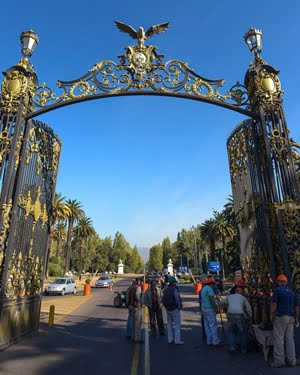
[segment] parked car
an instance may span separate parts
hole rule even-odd
[[[95,286],[96,288],[101,287],[110,287],[108,286],[113,285],[113,279],[112,281],[111,277],[107,276],[101,276],[97,281],[96,279]]]
[[[46,295],[53,294],[59,294],[63,296],[67,293],[71,293],[75,294],[77,290],[75,280],[70,278],[57,278],[52,282],[45,287],[45,293]]]

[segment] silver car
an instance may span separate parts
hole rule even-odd
[[[97,281],[96,279],[95,285],[96,289],[98,287],[110,287],[108,286],[113,285],[113,279],[112,281],[111,277],[107,276],[101,276]]]
[[[46,295],[53,294],[59,294],[63,296],[67,293],[71,293],[75,294],[77,290],[76,289],[76,284],[74,279],[68,278],[56,278],[52,283],[48,284],[45,288],[45,293]]]

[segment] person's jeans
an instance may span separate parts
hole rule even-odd
[[[205,331],[207,338],[207,344],[210,345],[218,345],[221,341],[218,335],[218,327],[215,310],[211,308],[202,308],[201,311],[202,316],[203,314],[204,321]]]
[[[128,308],[128,316],[126,328],[126,337],[131,337],[132,335],[132,329],[133,319],[133,315],[132,310]]]
[[[170,343],[174,341],[175,341],[175,343],[175,344],[180,342],[181,340],[180,336],[181,324],[181,317],[179,308],[171,311],[167,311],[167,322],[168,342]],[[175,330],[175,340],[174,339],[174,332]],[[173,324],[174,325],[174,331],[173,329]]]
[[[289,365],[295,365],[296,363],[295,349],[294,338],[294,318],[289,316],[276,316],[273,325],[273,331],[274,351],[273,349],[274,364],[279,366],[285,364],[285,357]]]
[[[246,353],[247,351],[248,337],[248,326],[244,314],[228,314],[228,342],[229,350],[235,350],[237,342],[236,337],[237,339],[237,335],[239,335],[240,341],[240,348],[242,353]]]
[[[129,308],[130,311],[131,309],[132,317],[133,317],[132,320],[133,325],[132,326],[132,340],[137,342],[141,340],[142,339],[141,335],[142,335],[141,327],[142,321],[141,306],[136,306],[130,305]]]
[[[154,336],[156,333],[156,323],[157,321],[157,326],[160,334],[163,335],[164,335],[164,324],[163,319],[162,310],[158,309],[159,308],[148,307],[149,314],[150,320],[151,331]]]

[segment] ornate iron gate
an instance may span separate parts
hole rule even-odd
[[[125,95],[160,95],[195,100],[220,106],[243,114],[249,118],[235,129],[227,143],[233,194],[239,229],[241,249],[245,274],[253,286],[259,286],[268,292],[270,275],[274,278],[277,272],[285,272],[292,281],[295,290],[300,291],[300,232],[299,221],[300,201],[299,184],[300,156],[297,150],[299,145],[290,139],[283,112],[280,85],[277,71],[260,58],[262,32],[252,28],[244,37],[255,57],[246,75],[245,84],[236,83],[224,94],[219,91],[226,81],[206,79],[190,68],[186,62],[172,59],[163,64],[164,56],[158,53],[156,47],[144,45],[146,40],[168,28],[168,23],[150,27],[146,32],[141,28],[137,31],[130,26],[116,22],[117,27],[138,41],[136,46],[125,46],[125,55],[118,56],[120,62],[105,60],[97,63],[82,76],[70,82],[58,81],[57,86],[63,91],[58,95],[44,84],[39,86],[36,74],[29,59],[38,40],[37,35],[31,31],[21,33],[22,51],[23,57],[17,65],[7,70],[2,84],[0,102],[0,180],[1,186],[0,213],[0,348],[5,347],[18,338],[33,331],[38,327],[41,296],[49,233],[49,222],[52,218],[52,205],[61,147],[60,141],[50,128],[40,122],[33,120],[37,116],[60,107],[88,100]]]
[[[270,292],[271,282],[280,273],[285,273],[296,291],[300,292],[300,222],[299,213],[300,205],[299,184],[296,166],[299,161],[298,144],[290,138],[282,107],[282,93],[277,71],[257,55],[244,78],[253,109],[258,115],[256,119],[243,122],[233,131],[227,142],[233,195],[239,230],[241,253],[245,275],[254,289],[258,289],[266,294]]]
[[[49,218],[51,218],[51,210],[60,154],[61,142],[51,129],[43,123],[34,120],[24,121],[20,115],[24,108],[22,104],[17,115],[2,112],[0,119],[1,159],[0,173],[2,182],[1,191],[0,272],[1,287],[0,304],[0,348],[6,347],[20,337],[36,330],[39,324],[40,307],[48,240],[49,230]]]

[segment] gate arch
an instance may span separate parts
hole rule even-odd
[[[37,329],[38,325],[44,266],[49,232],[49,223],[61,148],[61,141],[47,125],[33,119],[41,114],[66,106],[89,100],[126,95],[150,95],[174,97],[210,103],[245,115],[249,118],[243,122],[231,133],[227,143],[232,188],[242,247],[241,253],[246,277],[252,280],[254,274],[259,276],[266,291],[268,287],[268,274],[274,277],[277,272],[285,272],[296,290],[300,292],[299,221],[300,197],[298,176],[299,159],[298,144],[290,139],[282,105],[282,93],[277,71],[260,57],[258,45],[253,47],[254,60],[250,65],[243,84],[237,82],[224,93],[219,92],[226,81],[207,79],[198,74],[183,61],[170,60],[163,64],[163,55],[158,54],[157,47],[144,45],[145,37],[150,29],[145,33],[136,34],[137,45],[125,47],[125,55],[118,56],[119,64],[107,59],[96,64],[81,77],[68,82],[58,81],[57,85],[61,92],[57,94],[45,84],[39,85],[34,68],[29,59],[33,51],[23,47],[23,57],[18,64],[8,69],[3,80],[0,101],[0,177],[1,185],[0,208],[0,347],[5,347],[21,336]],[[21,35],[22,42],[31,40],[31,45],[37,44],[38,38],[31,30]],[[259,30],[251,29],[245,37],[259,35]],[[166,29],[166,24],[154,26],[160,28],[156,33]],[[16,317],[20,323],[16,326],[14,322]],[[128,25],[118,24],[121,29]]]

